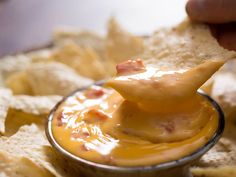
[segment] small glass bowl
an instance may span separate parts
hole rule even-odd
[[[83,88],[76,91],[59,102],[51,111],[49,115],[46,127],[46,134],[48,139],[52,146],[70,162],[74,169],[78,170],[78,173],[81,173],[86,176],[91,177],[174,177],[172,176],[179,177],[190,177],[192,176],[189,169],[189,166],[199,159],[203,155],[215,145],[220,138],[223,132],[225,124],[224,115],[219,105],[210,97],[201,91],[198,91],[199,94],[208,99],[208,100],[217,111],[218,113],[218,127],[216,131],[209,141],[203,146],[196,151],[189,155],[177,160],[155,165],[144,166],[132,167],[123,167],[108,165],[101,164],[86,160],[74,155],[66,150],[58,144],[53,135],[52,130],[52,122],[55,112],[58,108],[64,101],[78,92],[83,90],[87,88]],[[98,86],[103,84],[99,83]]]

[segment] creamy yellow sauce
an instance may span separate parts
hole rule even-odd
[[[94,162],[111,165],[124,166],[139,166],[157,164],[179,159],[192,153],[201,147],[212,137],[216,130],[218,125],[218,115],[215,109],[207,99],[197,93],[197,89],[216,71],[222,66],[223,62],[210,61],[189,70],[168,71],[150,67],[145,67],[138,62],[134,63],[126,63],[118,66],[118,76],[107,82],[107,86],[102,87],[98,86],[93,86],[83,91],[79,92],[68,98],[62,103],[54,115],[52,123],[52,132],[57,142],[68,151],[77,156]]]

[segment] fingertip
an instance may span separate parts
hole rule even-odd
[[[190,18],[191,18],[192,14],[192,0],[188,0],[185,6],[186,13],[187,13]]]
[[[236,8],[236,1],[234,0],[189,0],[186,4],[186,11],[190,18],[191,19],[197,21],[211,23],[221,23],[234,22],[236,19],[235,6]]]
[[[201,4],[202,3],[201,1],[203,0],[190,0],[186,3],[185,10],[186,8],[186,12],[190,18],[190,19],[198,21],[201,21],[201,16],[202,8],[203,8]]]

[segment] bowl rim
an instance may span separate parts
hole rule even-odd
[[[52,121],[54,114],[59,106],[67,99],[71,97],[78,92],[83,90],[93,85],[101,86],[105,82],[101,81],[88,86],[78,89],[67,96],[65,96],[62,100],[58,102],[50,112],[47,119],[46,124],[45,132],[48,140],[52,146],[53,147],[60,153],[79,163],[83,163],[87,165],[106,170],[121,171],[131,172],[134,171],[142,171],[159,170],[163,170],[172,168],[184,165],[195,160],[196,160],[204,154],[214,146],[220,138],[224,130],[225,124],[225,119],[223,111],[215,100],[201,90],[199,88],[198,92],[201,96],[205,97],[212,105],[216,110],[218,114],[218,126],[216,131],[212,137],[210,138],[206,144],[192,153],[177,160],[167,162],[159,164],[154,165],[140,166],[136,166],[132,167],[128,166],[118,166],[102,164],[95,162],[90,161],[79,157],[73,154],[66,150],[58,144],[53,135],[52,130]]]

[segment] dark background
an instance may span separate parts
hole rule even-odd
[[[68,25],[84,29],[94,30],[104,35],[106,23],[110,16],[115,16],[120,23],[128,30],[133,33],[140,35],[147,35],[152,33],[157,28],[164,26],[174,25],[180,21],[185,17],[185,11],[184,7],[186,0],[0,0],[0,56],[43,46],[50,42],[51,33],[55,27]]]

